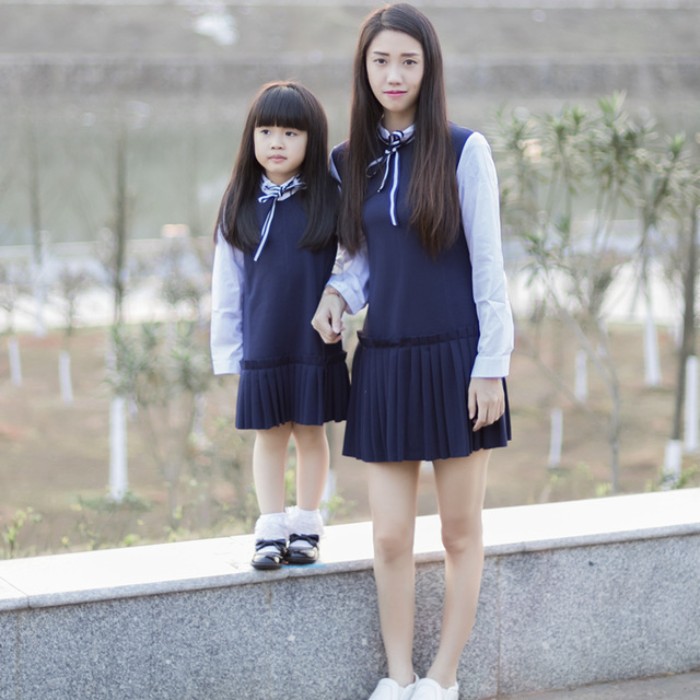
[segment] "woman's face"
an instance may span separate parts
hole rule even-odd
[[[420,42],[407,34],[392,30],[382,30],[368,46],[365,61],[368,80],[373,94],[384,110],[384,126],[391,131],[406,128],[414,122],[418,98],[424,71],[424,53]]]

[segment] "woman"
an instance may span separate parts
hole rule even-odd
[[[349,140],[334,149],[331,163],[342,189],[339,236],[342,247],[341,271],[331,276],[312,323],[327,344],[340,341],[343,312],[355,313],[368,304],[366,319],[354,360],[344,453],[367,462],[375,557],[374,564],[382,636],[387,657],[388,677],[380,680],[370,700],[458,700],[458,663],[474,623],[483,565],[481,519],[490,449],[506,445],[511,436],[505,382],[513,346],[513,323],[506,288],[501,249],[498,186],[490,149],[482,135],[450,124],[447,120],[441,50],[432,23],[411,5],[400,3],[371,12],[362,26],[354,63],[354,83]],[[412,660],[415,598],[413,546],[419,467],[422,460],[433,461],[445,556],[445,596],[439,650],[424,678],[415,676]]]

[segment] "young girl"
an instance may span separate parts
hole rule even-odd
[[[291,81],[264,85],[252,104],[243,132],[237,159],[218,214],[212,285],[211,349],[215,374],[240,373],[235,427],[256,430],[253,454],[253,473],[260,514],[255,527],[256,545],[251,565],[257,569],[278,569],[283,563],[306,564],[316,562],[323,525],[319,507],[329,466],[329,450],[323,423],[345,420],[349,385],[343,347],[325,345],[310,325],[318,299],[331,272],[337,248],[336,232],[338,192],[327,168],[327,121],[321,105],[305,87]],[[285,514],[285,466],[290,436],[295,440],[297,459],[297,506]]]
[[[500,240],[499,199],[495,170],[487,143],[482,135],[451,124],[447,121],[441,51],[434,28],[425,16],[408,4],[396,4],[371,12],[362,27],[354,63],[354,83],[349,140],[332,152],[332,161],[342,185],[339,237],[345,250],[343,271],[331,277],[312,322],[327,343],[339,341],[343,311],[354,313],[368,303],[367,315],[354,360],[344,453],[368,462],[369,498],[373,521],[374,563],[382,635],[388,663],[388,677],[380,680],[370,700],[458,700],[457,665],[474,625],[483,564],[481,517],[490,449],[506,445],[511,436],[505,385],[513,343],[513,323],[507,295]],[[433,461],[445,556],[445,594],[441,633],[437,653],[424,678],[415,677],[412,656],[415,600],[413,542],[420,461]]]

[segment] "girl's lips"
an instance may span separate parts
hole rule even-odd
[[[282,162],[286,160],[285,156],[278,155],[276,156],[272,156],[268,159],[274,162]]]

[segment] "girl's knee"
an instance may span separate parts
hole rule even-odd
[[[292,431],[295,441],[298,443],[313,445],[318,444],[325,444],[327,441],[324,425],[309,425],[293,424]]]

